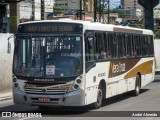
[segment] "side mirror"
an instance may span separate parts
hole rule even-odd
[[[11,44],[9,40],[15,36],[13,35],[11,35],[8,39],[7,52],[9,55],[11,52]]]
[[[11,52],[11,44],[8,40],[8,44],[7,53],[10,54]]]

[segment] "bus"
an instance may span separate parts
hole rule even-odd
[[[37,21],[22,23],[18,26],[17,34],[15,36],[15,44],[13,62],[13,99],[15,104],[26,104],[34,106],[39,106],[39,108],[61,106],[91,106],[94,108],[100,108],[104,99],[130,91],[135,96],[139,95],[141,88],[154,80],[155,72],[154,47],[153,44],[153,32],[150,30],[119,26],[108,24],[94,23],[85,21],[67,20],[51,20]]]

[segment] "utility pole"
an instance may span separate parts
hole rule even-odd
[[[105,0],[102,1],[103,5],[102,3],[103,6],[102,7],[102,23],[105,23],[104,12],[104,10]]]
[[[44,0],[41,0],[41,20],[44,20],[44,15],[45,9]]]
[[[108,2],[108,25],[110,22],[110,0],[106,1]]]
[[[87,7],[88,3],[87,2],[89,1],[83,0],[83,4],[82,2],[83,6],[83,11],[82,9],[83,12],[82,13],[84,17],[83,16],[83,20],[85,20],[85,13],[88,12],[88,7],[87,9],[88,5]]]
[[[32,21],[36,20],[35,19],[35,0],[32,0]]]
[[[99,0],[99,22],[101,22],[102,11],[102,7],[101,0]]]
[[[134,19],[136,16],[136,0],[134,0]]]
[[[82,20],[82,11],[85,11],[83,10],[82,9],[82,0],[80,0],[79,3],[79,10],[77,10],[77,19],[79,17],[80,20]]]
[[[97,7],[97,0],[94,0],[94,22],[96,22],[97,16],[97,11],[96,13]]]
[[[79,10],[80,14],[80,20],[82,20],[82,0],[80,0],[80,12]]]
[[[19,2],[10,2],[9,6],[10,4],[9,8],[10,6],[10,33],[16,33],[17,31],[17,27],[20,21],[19,22],[20,18],[20,15]]]
[[[92,0],[89,2],[90,6],[90,13],[93,14],[93,1]]]

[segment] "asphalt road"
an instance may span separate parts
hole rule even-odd
[[[129,120],[127,119],[136,120],[160,120],[160,76],[156,76],[156,80],[141,89],[141,94],[138,96],[132,96],[130,92],[107,99],[105,101],[103,105],[100,109],[93,110],[88,107],[72,107],[52,108],[48,108],[41,110],[37,107],[33,106],[21,105],[14,105],[12,100],[11,100],[0,102],[0,113],[3,112],[9,111],[21,113],[41,113],[42,117],[43,118],[30,118],[22,117],[16,118],[18,117],[10,118],[2,118],[1,116],[0,120],[5,120],[10,119],[15,120],[19,119],[20,120],[27,120],[25,119],[34,120],[41,120],[45,119],[50,120],[55,119],[62,120],[66,119],[64,120],[76,119],[74,120],[82,119],[93,120],[104,119],[106,120],[106,118],[113,119],[117,118],[120,120]],[[146,114],[150,114],[152,117],[148,117],[143,115],[148,115]],[[154,116],[158,115],[159,117],[154,117]],[[138,114],[139,115],[141,116],[139,118]]]

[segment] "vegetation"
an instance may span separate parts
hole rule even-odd
[[[143,26],[142,24],[136,24],[135,27],[137,28],[141,28],[142,30]]]
[[[154,37],[155,39],[159,39],[160,37],[160,31],[154,31]]]
[[[57,14],[59,14],[63,12],[60,8],[53,8],[53,12]]]

